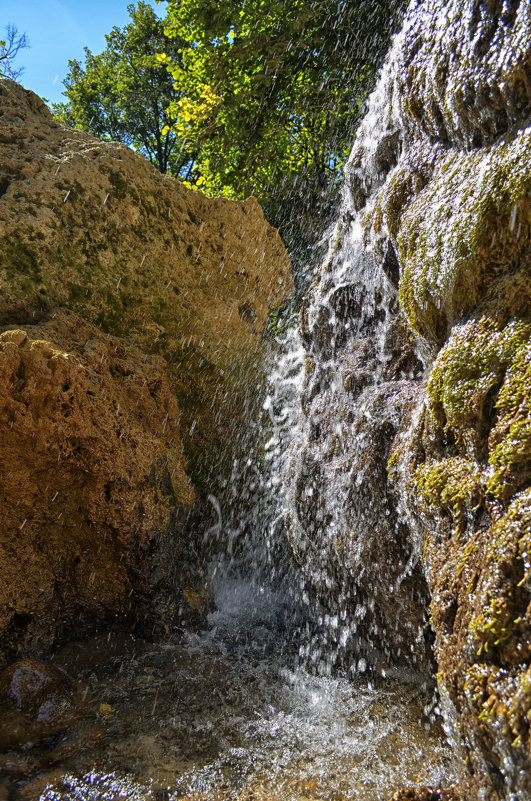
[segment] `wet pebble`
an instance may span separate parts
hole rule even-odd
[[[28,659],[11,664],[0,673],[0,712],[2,719],[0,730],[0,748],[7,749],[23,744],[28,745],[56,734],[69,725],[72,715],[72,686],[69,678],[63,671],[50,664],[36,660]]]
[[[71,683],[68,677],[63,671],[48,663],[31,659],[27,659],[10,665],[0,673],[0,704],[23,713],[39,721],[46,722],[52,720],[56,715],[60,714],[65,701],[68,701],[72,690]]]

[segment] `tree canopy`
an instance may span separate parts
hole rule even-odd
[[[385,53],[403,1],[397,0],[228,0],[221,4],[213,0],[171,0],[167,3],[166,34],[187,43],[178,61],[167,53],[159,57],[172,72],[179,94],[169,106],[179,137],[197,151],[192,183],[208,193],[240,198],[252,194],[260,200],[270,221],[279,227],[292,254],[304,259],[308,243],[317,240],[332,216],[345,162],[364,102]]]
[[[168,0],[164,23],[144,1],[128,7],[132,23],[108,34],[106,51],[96,56],[86,49],[85,67],[73,60],[65,83],[67,102],[53,107],[57,117],[103,138],[119,139],[141,151],[163,171],[168,171],[210,195],[243,198],[252,194],[262,203],[267,219],[279,228],[300,276],[311,251],[335,213],[342,171],[365,100],[387,48],[404,0],[224,0]]]
[[[179,37],[169,41],[165,36],[163,24],[149,4],[142,2],[127,7],[132,21],[122,29],[115,27],[106,37],[106,49],[97,56],[85,47],[85,65],[76,60],[69,61],[69,71],[64,83],[67,102],[53,105],[53,114],[62,122],[87,131],[101,139],[117,140],[133,147],[152,161],[162,171],[186,177],[190,158],[174,128],[175,118],[167,110],[178,98],[172,78],[156,55],[165,50],[169,57],[180,63],[182,43]]]

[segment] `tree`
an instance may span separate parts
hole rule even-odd
[[[25,33],[19,34],[17,27],[9,22],[5,27],[5,38],[0,40],[0,75],[6,75],[15,80],[21,76],[24,68],[14,69],[13,62],[20,50],[29,47],[29,41]]]
[[[87,131],[100,138],[120,141],[143,153],[163,173],[169,172],[186,177],[192,167],[190,151],[183,148],[174,127],[177,118],[166,111],[176,98],[172,79],[155,54],[165,51],[176,63],[180,63],[183,43],[177,38],[170,40],[165,37],[163,24],[147,2],[127,6],[131,22],[122,29],[115,27],[106,37],[107,48],[99,55],[94,55],[85,47],[85,66],[75,59],[69,62],[69,72],[64,83],[67,102],[53,105],[53,114],[62,122]]]
[[[334,214],[343,170],[365,99],[388,46],[404,0],[227,0],[221,4],[214,0],[169,0],[165,31],[169,37],[178,37],[188,44],[177,61],[167,53],[159,57],[170,68],[180,95],[171,102],[170,111],[180,138],[198,149],[191,182],[208,193],[240,198],[252,193],[261,201],[268,219],[280,229],[292,257],[303,264],[308,258],[308,246],[317,243]]]

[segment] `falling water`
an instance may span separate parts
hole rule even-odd
[[[204,631],[182,633],[180,641],[158,645],[114,634],[68,645],[54,660],[75,679],[72,722],[67,731],[42,739],[42,732],[21,729],[15,714],[9,723],[22,748],[8,757],[16,801],[38,798],[42,801],[96,801],[119,798],[137,801],[246,801],[250,799],[296,801],[325,798],[340,801],[386,801],[399,785],[449,786],[453,778],[451,757],[430,692],[426,693],[425,676],[403,667],[375,671],[367,651],[354,648],[356,618],[347,613],[333,614],[316,594],[312,579],[302,574],[287,544],[293,492],[283,476],[291,471],[296,438],[305,427],[300,399],[305,373],[305,353],[299,332],[291,330],[279,348],[264,401],[261,444],[242,463],[236,463],[221,502],[212,495],[212,521],[205,529],[205,549],[210,555],[207,585],[214,601]]]
[[[347,164],[345,200],[322,268],[304,302],[299,327],[279,343],[253,442],[221,492],[211,495],[212,519],[205,527],[203,549],[209,556],[206,585],[213,601],[204,632],[184,632],[178,642],[155,645],[115,635],[69,646],[54,658],[75,680],[73,723],[65,731],[42,738],[14,717],[10,724],[22,748],[3,758],[12,798],[57,801],[99,799],[250,799],[383,801],[403,784],[450,785],[454,778],[434,696],[429,628],[426,617],[428,595],[420,565],[419,547],[398,511],[399,501],[387,484],[386,471],[394,436],[415,407],[424,363],[408,341],[397,303],[398,260],[390,240],[368,242],[360,209],[370,209],[379,187],[396,161],[405,138],[396,96],[396,53],[402,46],[403,33],[398,36]]]

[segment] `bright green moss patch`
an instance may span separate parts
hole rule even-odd
[[[513,613],[506,599],[489,593],[489,603],[484,613],[472,619],[469,625],[469,629],[478,645],[477,656],[485,654],[506,644],[512,636],[513,628]]]
[[[493,472],[487,486],[489,492],[499,497],[504,497],[529,481],[531,474],[531,343],[528,339],[529,344],[520,346],[507,372],[496,402],[498,421],[489,438],[489,464]],[[531,323],[527,327],[528,335],[531,334]]]
[[[424,464],[416,470],[413,478],[417,492],[426,504],[430,506],[443,507],[450,510],[455,519],[459,519],[467,508],[475,506],[480,502],[483,492],[483,479],[481,471],[474,462],[460,457],[454,457],[431,463]]]
[[[455,328],[447,345],[441,350],[432,370],[427,389],[430,416],[436,425],[452,432],[458,445],[471,446],[490,429],[496,392],[502,383],[506,371],[515,378],[505,390],[495,405],[519,409],[525,405],[523,399],[527,391],[527,399],[531,390],[517,367],[521,354],[526,351],[531,337],[531,323],[520,320],[511,320],[502,330],[495,321],[487,317]]]
[[[502,652],[505,660],[520,662],[524,655],[519,644],[529,645],[529,620],[527,610],[531,585],[531,565],[529,560],[531,541],[531,488],[518,494],[511,503],[506,514],[493,524],[488,534],[487,547],[485,552],[484,573],[488,577],[490,586],[484,603],[476,605],[480,609],[469,622],[468,628],[477,646],[476,656],[491,657]]]
[[[424,444],[427,450],[426,461],[418,466],[413,476],[416,492],[425,504],[451,513],[453,519],[459,521],[467,511],[472,511],[488,498],[507,503],[514,493],[527,485],[531,477],[531,322],[513,318],[504,326],[495,320],[484,317],[454,328],[450,340],[440,352],[434,365],[427,385],[428,413]]]
[[[430,340],[439,343],[444,340],[445,329],[460,316],[475,307],[484,296],[490,282],[505,273],[519,269],[528,257],[531,223],[531,174],[528,167],[531,157],[531,136],[524,130],[511,142],[471,152],[451,152],[440,158],[430,181],[412,200],[406,178],[394,177],[397,186],[389,192],[387,219],[389,230],[396,236],[403,270],[399,293],[401,305],[413,330]]]

